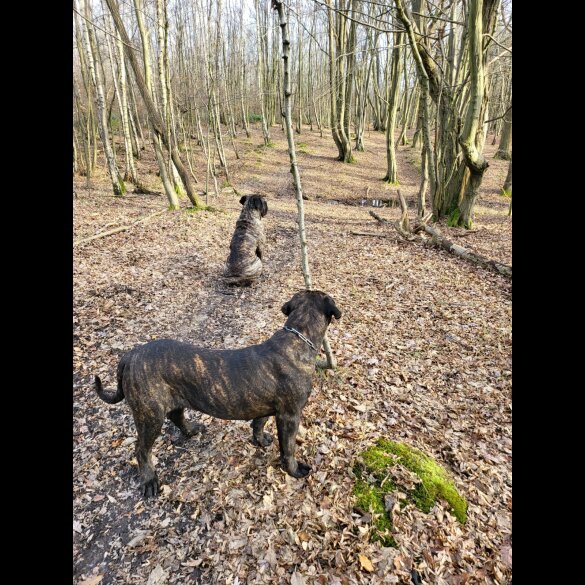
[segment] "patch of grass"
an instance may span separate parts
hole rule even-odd
[[[302,142],[298,142],[296,145],[299,152],[307,153],[308,151],[308,147],[307,143]]]
[[[356,506],[362,510],[372,513],[374,529],[372,535],[372,540],[381,542],[385,546],[395,546],[391,533],[392,527],[391,517],[385,510],[384,499],[387,494],[399,489],[407,494],[406,503],[411,503],[428,514],[436,501],[440,499],[447,502],[453,515],[462,523],[466,522],[467,503],[464,497],[460,495],[444,468],[423,452],[407,445],[382,438],[375,445],[363,451],[353,468],[356,480],[353,491],[356,501]],[[413,489],[404,489],[393,481],[390,469],[398,463],[415,474],[420,480]]]
[[[266,145],[262,143],[262,144],[257,145],[254,149],[254,151],[259,154],[265,154],[267,149],[270,148],[274,148],[275,144],[271,141]]]

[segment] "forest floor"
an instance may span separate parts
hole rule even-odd
[[[373,132],[365,134],[366,153],[355,152],[356,164],[338,163],[332,137],[305,129],[296,138],[304,190],[313,200],[304,202],[313,285],[331,295],[343,314],[328,330],[339,370],[315,373],[312,394],[303,413],[297,456],[314,468],[304,480],[290,477],[279,468],[277,442],[265,450],[252,446],[249,422],[220,420],[196,413],[189,415],[207,425],[205,434],[185,440],[169,422],[153,448],[164,493],[158,499],[142,499],[136,471],[134,424],[126,402],[111,407],[98,398],[91,382],[96,374],[113,389],[118,358],[136,344],[165,336],[212,348],[238,348],[264,341],[285,322],[279,307],[302,287],[295,203],[285,139],[279,126],[271,129],[274,147],[264,148],[258,127],[236,139],[240,160],[225,141],[231,181],[241,193],[259,192],[267,197],[269,212],[263,220],[267,237],[263,277],[249,289],[231,289],[222,284],[221,273],[240,208],[238,195],[226,191],[209,201],[218,211],[189,213],[186,198],[181,210],[164,213],[123,232],[74,247],[74,482],[73,555],[75,584],[249,583],[336,584],[362,583],[503,584],[511,583],[511,280],[470,264],[446,252],[399,239],[393,227],[378,224],[359,203],[369,186],[368,198],[395,198],[396,188],[385,185],[385,135]],[[422,449],[446,467],[469,504],[467,524],[462,525],[440,503],[427,515],[411,505],[393,510],[395,549],[370,542],[370,517],[354,509],[352,465],[357,455],[382,436]],[[113,197],[105,173],[99,171],[88,190],[85,177],[74,177],[74,239],[87,237],[165,209],[167,202],[163,194]],[[489,163],[476,209],[475,232],[455,241],[492,259],[511,264],[511,217],[507,216],[509,200],[499,195],[508,163],[494,159],[490,136],[485,150]],[[409,202],[414,202],[419,182],[420,154],[407,145],[398,151],[399,187]],[[161,190],[150,148],[137,163],[142,178],[152,189]],[[203,154],[193,143],[194,168],[201,185],[205,181]],[[398,219],[399,208],[375,209],[383,218]],[[462,234],[462,229],[439,226],[447,237]],[[388,237],[352,235],[352,231],[378,233]],[[275,436],[273,420],[266,427]]]

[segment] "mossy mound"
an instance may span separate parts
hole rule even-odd
[[[447,502],[453,515],[463,524],[466,520],[467,502],[459,493],[444,468],[423,452],[404,444],[380,438],[375,445],[362,452],[354,466],[353,471],[357,478],[352,492],[356,498],[356,506],[362,510],[373,514],[373,525],[375,529],[372,535],[372,540],[381,542],[384,546],[394,546],[395,542],[391,534],[392,526],[391,517],[385,506],[385,496],[397,490],[407,494],[403,504],[412,503],[421,510],[428,513],[439,498]],[[393,476],[391,467],[401,465],[418,477],[414,487],[400,485]]]

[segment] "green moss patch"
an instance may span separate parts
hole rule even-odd
[[[403,505],[411,503],[427,514],[439,499],[447,502],[453,515],[463,524],[466,520],[467,502],[459,493],[444,468],[423,452],[407,445],[381,438],[376,444],[361,453],[353,469],[356,479],[353,491],[356,501],[356,507],[365,512],[371,513],[373,518],[372,540],[381,542],[384,546],[395,546],[394,540],[391,534],[392,526],[391,517],[385,506],[386,495],[398,490],[406,495]],[[400,474],[393,473],[392,467],[400,465],[416,476],[417,481],[413,485],[401,485]]]

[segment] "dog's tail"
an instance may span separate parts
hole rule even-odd
[[[95,379],[95,386],[98,396],[104,401],[110,404],[115,404],[120,402],[125,399],[122,383],[122,377],[125,364],[123,360],[121,360],[118,366],[117,375],[117,390],[113,394],[109,391],[104,390],[102,384],[101,379],[96,374]]]

